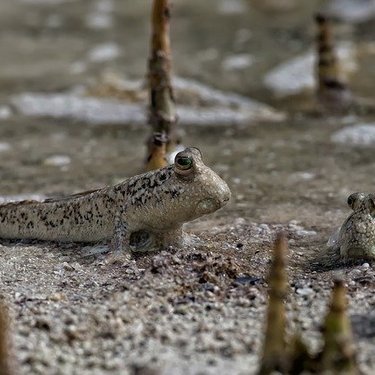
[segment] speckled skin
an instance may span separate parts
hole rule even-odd
[[[328,246],[339,251],[340,256],[345,260],[352,258],[362,258],[375,259],[375,194],[353,193],[348,198],[348,205],[353,209],[353,213],[347,218],[339,230],[332,235],[328,243]]]
[[[211,213],[224,206],[230,198],[231,193],[226,183],[214,172],[203,163],[200,151],[195,148],[188,148],[176,155],[174,164],[158,170],[132,177],[117,185],[57,199],[48,199],[42,202],[26,201],[0,205],[0,238],[15,239],[38,239],[42,240],[95,242],[105,239],[111,239],[112,247],[118,251],[129,247],[133,250],[144,251],[160,246],[178,243],[182,237],[182,224],[204,215]],[[180,171],[176,162],[181,157],[190,158],[192,165],[188,171]]]

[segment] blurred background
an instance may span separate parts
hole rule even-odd
[[[1,289],[15,317],[15,346],[22,373],[231,374],[257,373],[267,290],[266,277],[275,233],[281,230],[288,234],[290,251],[289,275],[300,322],[295,321],[314,350],[322,344],[319,329],[332,283],[333,271],[312,271],[312,256],[325,249],[330,234],[350,215],[346,200],[352,192],[375,192],[375,105],[338,114],[316,112],[316,12],[322,12],[335,20],[331,25],[341,72],[354,97],[374,104],[375,60],[375,0],[173,0],[172,5],[171,32],[173,75],[182,145],[200,147],[204,161],[229,184],[233,198],[225,208],[186,225],[187,231],[203,240],[197,248],[151,254],[123,265],[111,267],[99,257],[87,257],[81,244],[7,243],[1,247]],[[0,200],[42,199],[48,196],[64,195],[113,184],[143,171],[149,134],[147,71],[150,48],[151,0],[0,0]],[[348,281],[351,316],[355,330],[357,355],[364,374],[375,374],[373,267],[366,263],[361,266],[341,270]],[[134,364],[146,365],[144,372]]]
[[[312,48],[315,34],[313,15],[317,10],[328,6],[343,22],[337,28],[338,40],[353,41],[364,55],[363,45],[374,41],[374,2],[370,0],[334,0],[330,1],[306,0],[261,1],[255,0],[207,0],[203,2],[198,0],[175,0],[173,4],[171,33],[175,74],[194,78],[221,89],[236,91],[245,95],[256,96],[264,100],[269,99],[271,94],[264,82],[265,75],[277,65]],[[59,90],[68,89],[98,78],[107,71],[119,73],[128,77],[144,77],[149,49],[151,1],[140,0],[2,0],[0,7],[1,39],[1,64],[0,75],[2,96],[23,90]],[[372,91],[370,83],[374,77],[374,69],[368,56],[364,56],[360,67],[361,73],[353,82],[354,86],[366,92]]]
[[[315,95],[316,27],[313,17],[317,11],[323,11],[336,19],[332,26],[341,67],[354,95],[373,99],[373,84],[375,77],[374,1],[370,0],[267,0],[177,0],[172,2],[171,34],[174,82],[183,144],[201,147],[206,161],[234,186],[238,187],[237,199],[260,203],[268,187],[280,182],[280,173],[303,173],[311,185],[317,172],[331,166],[326,176],[329,191],[341,202],[354,187],[341,185],[346,178],[345,166],[368,151],[349,151],[347,158],[327,155],[320,165],[315,157],[320,146],[329,151],[335,150],[341,155],[347,138],[335,137],[343,125],[355,126],[374,122],[371,114],[360,118],[347,116],[331,122],[330,128],[326,128],[327,117],[312,121],[304,110],[306,102],[314,106]],[[151,0],[2,0],[0,6],[0,150],[4,158],[0,168],[2,179],[0,187],[3,193],[16,194],[45,191],[52,194],[112,183],[141,171],[145,153],[144,143],[149,131],[147,123],[148,100],[146,80],[150,45]],[[356,129],[348,142],[375,138],[373,126],[365,131]],[[342,144],[344,138],[344,146],[332,149],[332,144]],[[369,167],[361,162],[358,168]],[[306,150],[303,155],[297,153],[301,149]]]

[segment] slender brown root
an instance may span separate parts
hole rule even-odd
[[[342,280],[335,280],[334,287],[332,293],[330,307],[325,319],[323,330],[324,346],[322,351],[318,357],[318,365],[321,372],[324,373],[357,374],[358,370],[356,362],[350,322],[346,312],[347,308],[346,289]]]
[[[317,54],[318,52],[317,77],[318,86],[317,93],[318,101],[320,105],[321,109],[336,112],[341,112],[350,109],[352,102],[352,95],[347,85],[343,80],[341,76],[339,62],[334,49],[334,41],[332,31],[332,26],[329,18],[322,14],[317,14],[315,18],[318,30],[317,35]]]
[[[166,150],[167,138],[164,133],[154,133],[153,136],[151,145],[149,145],[150,154],[148,156],[145,169],[149,171],[157,169],[162,168],[168,165],[166,154]]]
[[[307,371],[311,372],[312,368],[312,357],[307,347],[300,334],[295,334],[292,339],[290,345],[291,349],[290,354],[289,374],[294,375],[305,373]]]
[[[324,90],[328,82],[338,81],[339,71],[339,67],[338,60],[335,53],[334,48],[334,44],[332,32],[332,26],[328,18],[321,14],[317,14],[315,18],[318,30],[317,37],[318,59],[318,76],[319,90]]]
[[[0,301],[0,375],[10,375],[14,374],[11,362],[10,356],[9,339],[8,334],[9,336],[9,321],[5,306]]]
[[[176,129],[177,117],[173,89],[171,83],[171,53],[169,32],[170,6],[168,0],[153,0],[152,19],[151,56],[149,60],[149,79],[150,95],[149,100],[150,104],[149,121],[154,133],[164,133],[168,138],[167,151],[173,151],[176,144]]]
[[[279,233],[276,239],[274,249],[273,259],[269,275],[269,301],[267,315],[266,331],[263,346],[263,354],[259,374],[269,374],[275,371],[284,372],[286,367],[286,360],[287,356],[286,347],[286,333],[285,335],[286,321],[285,306],[284,304],[287,293],[288,285],[286,270],[286,255],[288,250],[287,239],[283,233]]]

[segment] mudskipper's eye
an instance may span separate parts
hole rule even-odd
[[[194,170],[195,170],[194,166],[193,157],[189,155],[189,154],[185,152],[180,152],[182,153],[177,154],[175,158],[174,169],[175,173],[180,177],[185,178],[183,179],[189,178],[194,175]]]
[[[365,203],[367,199],[367,194],[358,192],[350,195],[347,200],[348,206],[352,208],[354,211],[362,207],[363,203]]]
[[[347,200],[347,203],[349,207],[354,208],[354,204],[356,200],[356,198],[355,194],[353,194],[349,196]]]
[[[176,157],[176,158],[175,162],[178,168],[183,170],[187,170],[191,168],[193,164],[193,162],[191,158],[190,157],[180,156],[181,157]]]
[[[370,211],[371,214],[374,218],[375,212],[375,194],[369,194],[368,197],[367,206]]]

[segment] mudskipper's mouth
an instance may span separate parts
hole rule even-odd
[[[221,207],[220,203],[215,199],[210,198],[206,198],[199,202],[197,206],[197,210],[204,213],[210,213],[215,211]]]
[[[224,191],[224,192],[221,197],[222,206],[226,205],[229,201],[231,197],[231,192],[228,186]]]

